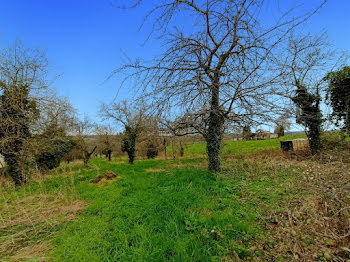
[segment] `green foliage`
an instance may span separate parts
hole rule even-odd
[[[39,154],[35,156],[35,161],[38,169],[43,170],[50,170],[55,168],[59,166],[61,161],[64,156],[68,153],[76,146],[76,142],[74,141],[72,137],[66,136],[64,127],[58,127],[57,121],[52,121],[46,128],[41,135],[37,137],[38,143],[42,146]]]
[[[65,154],[70,152],[76,145],[76,143],[69,137],[64,137],[53,141],[52,140],[51,150],[48,152],[43,152],[36,156],[35,161],[39,170],[50,170],[55,168],[59,166],[61,161]]]
[[[274,133],[278,135],[278,137],[283,137],[285,132],[285,129],[283,125],[277,125],[274,131]]]
[[[247,140],[251,138],[252,136],[252,134],[250,126],[244,126],[243,129],[243,134],[242,132],[243,139]]]
[[[4,157],[5,161],[7,164],[9,173],[13,179],[16,185],[20,185],[26,182],[20,166],[21,162],[21,153],[24,148],[25,141],[31,136],[29,126],[32,119],[38,117],[38,112],[35,101],[29,99],[29,86],[22,84],[17,85],[19,86],[11,85],[8,86],[3,83],[1,83],[3,91],[0,97],[0,138],[2,141],[0,148],[0,152]]]
[[[136,139],[139,131],[138,128],[133,128],[129,126],[125,126],[125,130],[124,135],[122,139],[122,143],[121,148],[122,152],[127,152],[129,160],[129,163],[132,164],[134,163],[136,146]]]
[[[316,154],[318,152],[320,144],[321,126],[322,120],[322,116],[319,105],[320,101],[320,97],[317,93],[316,95],[312,94],[307,90],[305,86],[299,84],[295,96],[292,100],[296,105],[298,109],[297,119],[297,123],[304,125],[308,138],[310,146],[311,152],[312,154]]]
[[[337,125],[344,121],[344,126],[347,132],[350,133],[350,67],[346,66],[341,70],[334,72],[328,74],[325,79],[329,81],[329,87],[327,91],[327,97],[330,101],[333,109],[333,114],[331,114],[335,117]]]
[[[148,159],[152,159],[156,157],[158,154],[158,149],[157,147],[153,142],[149,142],[147,145],[147,153],[146,151],[147,157]]]
[[[342,150],[345,146],[346,148],[346,142],[347,136],[344,132],[340,131],[332,131],[328,132],[324,132],[321,136],[321,145],[324,150]]]

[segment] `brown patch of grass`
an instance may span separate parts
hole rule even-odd
[[[268,219],[265,225],[273,241],[273,249],[270,243],[264,243],[261,248],[266,250],[265,260],[284,259],[281,261],[348,261],[350,257],[350,166],[347,148],[331,152],[323,151],[315,156],[299,152],[287,154],[277,150],[268,150],[245,156],[233,156],[229,159],[263,163],[273,169],[282,168],[297,168],[301,170],[295,182],[295,188],[301,195],[285,204],[283,211],[271,214],[267,212]]]
[[[149,168],[144,170],[146,171],[144,172],[149,173],[158,173],[166,171],[165,169],[159,168]]]
[[[206,217],[211,216],[212,215],[212,211],[208,209],[203,209],[202,211],[201,209],[201,214]]]
[[[0,187],[5,188],[14,188],[14,183],[12,179],[9,176],[5,175],[0,169]]]
[[[96,185],[100,187],[113,183],[117,179],[121,178],[121,176],[117,174],[116,175],[113,171],[107,170],[102,174],[98,176],[92,180],[91,179],[91,183],[98,184]]]
[[[43,262],[47,261],[47,258],[42,254],[47,254],[52,248],[50,241],[44,241],[40,243],[30,246],[24,247],[24,248],[20,250],[9,259],[9,262],[22,261],[30,260],[31,259],[36,258],[40,258],[41,259],[37,261]]]
[[[52,194],[40,192],[34,195],[28,192],[23,196],[19,195],[14,192],[10,195],[7,193],[2,194],[2,199],[0,199],[0,260],[6,258],[6,261],[21,261],[25,259],[34,258],[45,256],[46,251],[49,249],[49,243],[58,231],[60,224],[71,220],[77,217],[85,208],[87,204],[85,201],[77,200],[73,189],[68,192]],[[68,187],[74,187],[73,184]]]

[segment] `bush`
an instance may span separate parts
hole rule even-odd
[[[148,144],[147,153],[147,157],[148,159],[152,159],[156,157],[158,154],[158,148],[154,145],[155,144],[151,142],[151,143]]]
[[[340,131],[329,131],[331,132],[326,132],[322,133],[321,138],[321,143],[322,149],[335,149],[344,146],[346,137],[345,133]]]
[[[35,161],[37,166],[39,170],[50,170],[55,168],[59,166],[62,159],[64,155],[72,150],[75,146],[76,145],[74,141],[70,138],[66,138],[66,139],[53,142],[53,148],[49,151],[42,152],[42,153],[37,156],[36,155]]]

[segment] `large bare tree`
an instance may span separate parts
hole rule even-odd
[[[278,98],[280,91],[273,86],[280,76],[280,72],[277,68],[278,60],[277,51],[282,45],[292,30],[304,22],[322,6],[325,1],[320,0],[317,5],[308,10],[303,6],[296,3],[289,7],[287,1],[280,5],[278,1],[250,0],[168,0],[154,3],[154,7],[146,16],[145,23],[152,22],[152,35],[158,37],[162,43],[161,54],[156,56],[153,61],[144,61],[138,60],[127,64],[116,72],[124,71],[128,73],[125,83],[131,78],[137,79],[138,87],[142,86],[142,91],[154,99],[154,104],[164,112],[164,108],[172,110],[172,118],[178,117],[176,123],[188,130],[193,129],[202,134],[206,140],[209,163],[207,168],[212,171],[220,171],[219,155],[221,147],[223,128],[227,121],[243,122],[246,118],[250,121],[260,121],[267,116],[271,117],[279,111],[277,107],[283,104]],[[142,5],[142,1],[136,1],[132,7]]]

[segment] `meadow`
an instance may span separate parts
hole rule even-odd
[[[329,160],[329,155],[317,159],[290,154],[283,154],[279,149],[279,139],[253,141],[227,141],[222,153],[223,171],[216,174],[206,171],[205,144],[189,144],[183,158],[173,160],[155,159],[148,160],[144,159],[137,160],[134,165],[129,165],[126,158],[113,158],[111,162],[103,158],[94,158],[86,168],[78,161],[62,165],[48,174],[35,178],[27,185],[15,189],[6,187],[0,188],[0,261],[239,261],[243,260],[252,261],[346,261],[350,253],[346,245],[350,242],[346,233],[349,226],[344,218],[348,215],[346,205],[350,202],[346,195],[349,165],[343,160]],[[115,177],[103,176],[107,172],[114,171]],[[338,203],[332,202],[336,195]],[[341,180],[345,186],[337,185]]]

